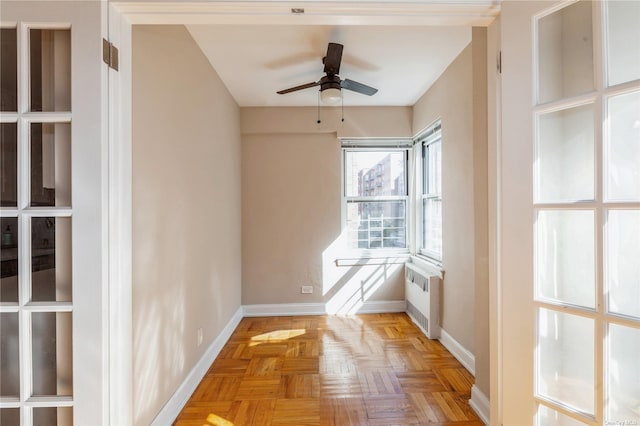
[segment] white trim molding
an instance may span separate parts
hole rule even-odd
[[[180,412],[203,378],[213,362],[229,339],[243,317],[243,308],[239,307],[238,309],[221,332],[214,340],[201,358],[196,364],[176,391],[166,403],[154,419],[150,426],[163,426],[172,424],[178,416]]]
[[[449,334],[445,330],[441,328],[439,341],[475,378],[475,356],[457,341]]]
[[[474,384],[471,389],[471,398],[469,401],[470,406],[478,415],[485,425],[490,425],[490,401],[484,393]]]
[[[265,304],[243,305],[244,317],[273,316],[307,315],[346,314],[387,313],[405,312],[406,308],[406,303],[403,299],[396,301],[365,301],[359,306],[344,312],[333,312],[327,303],[295,303],[273,304]]]
[[[119,12],[127,16],[133,24],[265,24],[265,17],[270,25],[335,25],[337,21],[342,25],[453,25],[486,26],[500,13],[500,4],[494,0],[462,0],[443,2],[428,1],[392,2],[379,0],[356,2],[293,1],[289,0],[279,1],[264,0],[250,1],[219,1],[215,2],[171,1],[144,2],[138,1],[116,0],[111,2]],[[291,7],[304,8],[304,14],[292,13]]]

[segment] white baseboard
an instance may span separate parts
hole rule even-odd
[[[475,356],[457,341],[442,328],[441,327],[440,333],[440,337],[439,339],[442,344],[471,374],[475,376]]]
[[[471,390],[471,398],[469,401],[469,403],[472,408],[478,415],[486,426],[490,424],[490,402],[486,395],[476,387],[475,383]]]
[[[331,312],[325,303],[287,303],[283,304],[265,304],[243,305],[244,317],[271,316],[310,315],[317,315],[334,314],[337,312]],[[346,313],[353,314],[399,312],[404,312],[406,309],[406,303],[403,299],[398,301],[370,301],[364,302],[361,306]],[[341,315],[341,312],[336,313]]]
[[[243,308],[239,307],[238,309],[221,332],[214,340],[198,362],[192,369],[182,383],[156,416],[150,426],[162,426],[171,425],[175,420],[186,403],[206,373],[209,368],[224,346],[242,319],[243,317]]]

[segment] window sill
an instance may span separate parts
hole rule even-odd
[[[411,257],[409,253],[398,253],[396,254],[390,253],[388,254],[364,254],[359,256],[347,257],[347,256],[335,259],[336,266],[354,266],[377,265],[405,264]]]
[[[410,255],[411,262],[412,262],[429,272],[443,279],[444,279],[445,272],[441,264],[426,256],[421,254]]]

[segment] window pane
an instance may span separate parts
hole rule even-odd
[[[585,93],[594,89],[594,81],[592,19],[592,6],[590,1],[580,1],[573,4],[542,18],[538,22],[538,56],[539,89],[538,98],[539,103],[544,103]]]
[[[539,212],[536,224],[536,246],[537,250],[535,275],[538,297],[591,308],[595,308],[595,236],[594,226],[595,217],[593,211],[577,210],[549,210]]]
[[[0,249],[1,260],[0,297],[0,302],[9,303],[18,303],[18,257],[19,253],[18,246],[18,222],[17,218],[4,217],[0,219],[0,229],[2,230],[1,251]]]
[[[538,405],[537,422],[537,426],[583,426],[586,424],[581,422],[543,405]]]
[[[441,199],[423,199],[423,248],[431,254],[441,260],[442,252],[442,203]]]
[[[17,207],[17,123],[0,123],[0,198],[1,200],[0,205],[4,207]]]
[[[31,123],[31,206],[71,206],[71,125],[67,123]]]
[[[606,228],[607,243],[605,249],[606,269],[605,267],[609,301],[609,311],[635,317],[640,319],[640,210],[609,210]]]
[[[594,391],[595,387],[594,376],[594,323],[592,319],[540,308],[538,312],[537,374],[537,394],[591,414],[594,414]]]
[[[635,92],[609,98],[607,104],[607,112],[608,132],[605,150],[606,166],[606,175],[605,182],[607,199],[614,201],[640,201],[640,92]]]
[[[609,86],[633,80],[640,78],[640,1],[608,1],[604,3],[607,8],[607,26]]]
[[[19,357],[19,326],[18,313],[0,313],[0,332],[2,337],[0,340],[0,397],[19,397],[20,393],[20,378],[19,374],[20,370]]]
[[[32,314],[33,388],[33,396],[55,395],[64,396],[72,396],[72,324],[71,313],[37,312]]]
[[[73,426],[73,409],[70,407],[47,407],[45,408],[33,408],[33,424],[40,426]]]
[[[32,222],[32,301],[71,301],[72,285],[71,218],[33,217]]]
[[[0,111],[17,111],[17,41],[15,28],[2,28],[0,31]]]
[[[31,111],[71,111],[71,56],[70,29],[56,29],[50,30],[30,29],[30,79]]]
[[[594,199],[594,180],[595,173],[594,162],[594,108],[592,104],[576,107],[539,116],[539,128],[537,146],[537,168],[536,166],[537,201],[548,202],[564,202]]]
[[[345,190],[347,196],[378,196],[407,195],[406,176],[406,151],[346,151],[345,166]]]
[[[640,364],[638,360],[640,352],[640,330],[614,324],[609,325],[607,370],[608,394],[604,397],[608,403],[606,409],[606,424],[634,424],[623,422],[631,420],[640,420],[640,415],[638,411],[640,400]]]
[[[347,202],[347,230],[348,248],[353,249],[386,248],[406,248],[405,201],[379,201],[374,202]]]
[[[425,176],[424,193],[431,195],[441,194],[441,142],[437,141],[426,146],[425,165],[424,170]]]

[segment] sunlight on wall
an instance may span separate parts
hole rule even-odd
[[[322,259],[323,263],[322,270],[323,296],[328,297],[325,310],[329,314],[337,314],[348,315],[355,314],[373,295],[391,277],[398,271],[402,264],[371,264],[348,266],[336,266],[336,259],[345,258],[346,232],[342,232],[323,252]],[[360,259],[367,262],[375,259]]]

